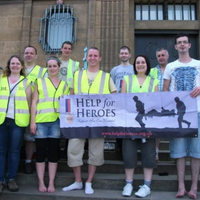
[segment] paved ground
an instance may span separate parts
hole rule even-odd
[[[120,200],[126,200],[124,199],[131,200],[136,200],[141,199],[136,197],[135,198],[134,194],[130,197],[122,197],[121,192],[122,191],[116,190],[95,190],[95,193],[92,195],[86,195],[84,194],[84,190],[79,190],[67,192],[63,192],[60,187],[56,188],[56,192],[54,193],[40,193],[35,186],[26,186],[22,185],[24,186],[20,186],[20,191],[13,193],[9,192],[6,188],[4,189],[2,194],[0,197],[1,200],[53,200],[67,200],[78,200],[76,199],[85,200],[87,199],[92,200],[115,200],[113,199]],[[149,200],[177,200],[177,198],[175,198],[175,192],[164,192],[152,191],[152,194],[147,197],[142,199]],[[190,199],[187,195],[186,196],[181,199]],[[200,199],[200,191],[198,194],[198,199]]]

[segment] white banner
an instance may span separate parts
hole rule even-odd
[[[66,96],[60,100],[60,120],[61,130],[65,138],[112,137],[135,137],[139,138],[144,137],[197,137],[198,131],[197,104],[196,98],[191,98],[189,94],[191,92],[156,92],[154,93],[142,93],[120,94],[96,95],[72,95]]]

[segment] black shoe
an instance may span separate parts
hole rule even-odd
[[[17,192],[19,189],[16,183],[15,179],[10,179],[7,184],[7,187],[9,191],[13,192]]]
[[[24,173],[27,174],[33,174],[34,172],[33,165],[32,167],[32,162],[30,163],[25,163],[24,169]]]

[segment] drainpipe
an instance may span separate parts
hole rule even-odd
[[[92,0],[89,0],[88,14],[88,31],[87,44],[88,49],[90,46],[90,29],[91,15],[91,8]]]

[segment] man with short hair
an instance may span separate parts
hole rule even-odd
[[[131,59],[131,55],[130,48],[127,46],[122,46],[119,51],[119,57],[121,61],[120,65],[116,66],[112,69],[110,73],[113,80],[117,88],[117,93],[120,93],[121,91],[122,81],[124,76],[131,75],[135,74],[134,73],[133,68],[133,64],[132,66],[129,62],[130,57]]]
[[[62,43],[61,51],[62,53],[60,58],[61,64],[59,74],[59,79],[65,81],[69,86],[69,88],[73,79],[74,74],[78,69],[79,71],[79,62],[72,60],[70,57],[72,51],[72,47],[73,47],[71,42],[67,41],[66,41]],[[68,139],[66,139],[65,144],[64,154],[67,155]]]
[[[57,5],[62,5],[64,3],[63,0],[56,0]]]
[[[34,83],[36,82],[37,78],[41,78],[48,75],[47,73],[47,69],[45,68],[43,68],[38,65],[36,65],[37,55],[37,49],[33,46],[30,45],[24,48],[24,60],[25,62],[27,79],[31,80],[32,82],[32,93],[34,89]],[[32,158],[33,154],[35,151],[35,142],[34,135],[30,132],[30,128],[29,125],[26,129],[25,136],[24,134],[25,144],[26,160],[25,162],[24,173],[28,174],[32,174],[34,171],[32,163]]]
[[[131,57],[131,52],[129,47],[127,46],[122,46],[119,51],[119,57],[121,62],[120,65],[113,67],[110,73],[113,80],[115,84],[117,89],[117,93],[119,93],[121,92],[121,88],[123,79],[123,77],[128,75],[132,75],[134,74],[133,65],[131,65],[129,61]],[[116,151],[122,152],[122,139],[117,138],[116,141]]]
[[[185,34],[178,34],[175,38],[175,48],[177,51],[179,56],[177,60],[168,64],[166,67],[164,75],[164,85],[163,90],[166,91],[170,90],[171,91],[191,91],[190,96],[197,99],[198,114],[199,128],[198,133],[200,134],[200,101],[199,97],[200,93],[200,61],[191,58],[189,54],[189,49],[191,48],[191,44],[190,40],[189,35]],[[196,138],[178,138],[170,139],[170,149],[171,151],[170,156],[176,159],[177,170],[178,180],[178,191],[176,195],[177,198],[180,198],[187,194],[184,181],[185,176],[186,156],[190,157],[191,172],[192,180],[190,191],[188,192],[188,196],[193,199],[197,199],[197,193],[198,183],[200,164],[200,136]]]
[[[70,57],[72,50],[72,43],[68,41],[64,41],[66,42],[63,42],[61,49],[62,54],[60,58],[61,63],[59,75],[60,80],[66,81],[69,86],[70,86],[73,78],[74,73],[79,69],[79,62],[75,61],[73,61]]]
[[[107,94],[116,92],[116,88],[109,73],[104,72],[100,70],[99,66],[101,59],[100,51],[95,47],[93,47],[88,50],[87,58],[88,64],[88,68],[89,69],[75,72],[74,78],[70,90],[70,94],[76,94],[80,95],[91,94]],[[83,165],[82,157],[84,152],[85,139],[77,138],[69,139],[68,152],[68,165],[73,168],[74,173],[75,177],[75,182],[69,186],[63,188],[63,191],[69,191],[83,188],[81,172],[81,165]],[[89,147],[88,151],[89,155],[88,165],[89,163],[88,172],[88,176],[85,185],[85,194],[93,194],[94,192],[92,185],[92,181],[96,171],[97,166],[101,166],[104,162],[104,138],[88,138]],[[99,93],[102,83],[103,87],[102,93]],[[82,84],[78,84],[79,81]]]
[[[156,57],[158,62],[158,66],[157,64],[154,68],[151,69],[150,74],[151,77],[156,78],[159,80],[159,91],[163,91],[163,85],[164,81],[163,77],[165,69],[168,63],[169,55],[168,51],[164,48],[160,48],[158,49],[157,49],[156,53]]]
[[[158,84],[159,90],[159,91],[163,91],[163,87],[164,79],[163,77],[165,69],[168,63],[169,55],[168,51],[164,48],[158,48],[156,52],[156,56],[158,63],[158,65],[151,69],[150,74],[150,76],[154,78],[159,80],[159,86]],[[156,161],[159,162],[159,157],[158,153],[159,151],[160,139],[156,139]]]

